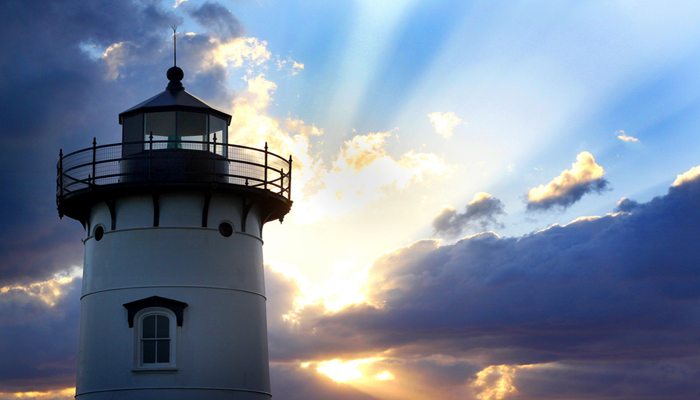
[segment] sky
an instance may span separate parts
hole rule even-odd
[[[294,156],[293,208],[282,224],[270,222],[263,231],[272,393],[279,399],[689,399],[700,393],[700,56],[700,3],[692,1],[295,1],[15,1],[0,1],[0,182],[3,188],[0,231],[0,399],[71,399],[74,391],[84,231],[78,222],[56,215],[55,177],[58,152],[121,140],[117,114],[163,90],[171,60],[171,24],[178,24],[178,58],[187,91],[232,116],[228,142],[261,147],[267,140],[273,153]]]

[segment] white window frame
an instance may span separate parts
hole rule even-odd
[[[176,315],[169,309],[161,307],[149,307],[141,310],[135,315],[134,320],[134,370],[139,371],[168,370],[172,370],[176,369],[176,364],[178,329],[176,322]],[[143,321],[147,316],[156,315],[166,316],[169,321],[169,338],[170,342],[169,353],[169,363],[144,363],[142,357],[142,345],[143,341],[142,335]]]

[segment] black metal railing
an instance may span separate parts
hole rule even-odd
[[[238,185],[267,190],[291,200],[292,165],[292,156],[286,159],[269,151],[266,142],[263,149],[239,145],[223,144],[215,141],[209,142],[178,140],[153,140],[100,145],[93,139],[93,146],[66,154],[60,151],[57,169],[57,197],[59,201],[77,192],[98,188],[102,186],[118,184],[167,183],[210,183]]]

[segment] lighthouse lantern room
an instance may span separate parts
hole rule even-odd
[[[81,302],[80,335],[76,392],[77,399],[269,399],[270,394],[261,231],[266,222],[283,219],[291,207],[292,160],[268,151],[267,144],[261,149],[227,143],[231,116],[212,108],[183,89],[183,70],[176,66],[167,70],[167,90],[118,115],[122,130],[122,143],[99,145],[95,139],[88,148],[58,156],[57,201],[59,215],[78,220],[86,230]]]

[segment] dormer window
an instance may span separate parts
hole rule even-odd
[[[183,323],[184,310],[188,305],[182,302],[157,296],[154,296],[124,304],[127,311],[127,320],[129,327],[134,329],[134,371],[163,370],[171,370],[176,368],[178,329]]]

